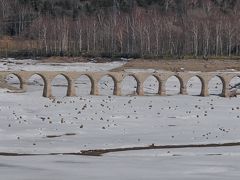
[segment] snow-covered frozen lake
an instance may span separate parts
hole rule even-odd
[[[188,85],[188,92],[193,96],[186,96],[178,95],[180,85],[176,77],[171,77],[167,83],[167,93],[174,96],[159,97],[155,95],[157,91],[157,81],[152,77],[147,80],[144,90],[148,95],[143,97],[133,96],[136,89],[136,82],[130,77],[123,84],[123,94],[128,96],[117,97],[112,95],[113,83],[109,77],[104,78],[99,82],[101,96],[89,96],[90,86],[89,79],[85,77],[80,78],[77,82],[78,97],[66,98],[66,81],[62,76],[58,77],[52,82],[55,99],[41,98],[43,83],[38,76],[33,76],[29,82],[29,89],[27,93],[18,94],[8,93],[4,89],[0,93],[0,152],[38,154],[47,154],[43,156],[22,156],[14,157],[0,156],[0,179],[7,180],[45,179],[50,180],[81,179],[102,179],[106,180],[119,179],[199,179],[240,179],[240,167],[239,163],[240,157],[240,147],[196,148],[153,150],[119,152],[106,154],[100,157],[53,155],[46,155],[52,153],[72,153],[90,149],[113,148],[155,145],[198,144],[240,142],[240,98],[222,98],[214,95],[221,93],[222,84],[219,78],[213,78],[209,85],[209,91],[212,95],[208,97],[195,96],[200,93],[201,82],[196,78],[191,79]],[[0,70],[63,70],[94,71],[109,70],[122,65],[122,62],[101,64],[88,63],[51,65],[45,64],[33,64],[27,60],[24,64],[0,63]],[[9,76],[8,83],[18,86],[18,79]],[[230,84],[233,85],[240,82],[240,78],[234,78]]]

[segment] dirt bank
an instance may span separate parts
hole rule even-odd
[[[176,60],[151,60],[135,59],[137,60],[132,60],[127,63],[123,66],[119,68],[114,69],[114,71],[117,71],[127,69],[154,69],[159,70],[159,69],[176,72],[177,71],[197,71],[208,72],[215,71],[228,70],[234,69],[240,71],[240,60],[204,60],[200,59]]]

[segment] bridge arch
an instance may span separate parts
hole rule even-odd
[[[191,77],[190,77],[187,82],[186,86],[187,90],[187,94],[190,95],[196,96],[200,95],[199,96],[203,94],[204,90],[205,83],[204,78],[200,77],[202,76],[196,75]]]
[[[14,88],[18,89],[22,89],[23,87],[23,80],[21,76],[19,74],[15,73],[8,73],[10,74],[6,74],[4,78],[4,79],[8,85],[12,86]]]
[[[113,95],[116,87],[117,81],[115,77],[113,75],[109,74],[105,74],[103,75],[99,78],[98,84],[99,94],[100,95]]]
[[[43,86],[42,90],[42,94],[44,94],[44,89],[46,88],[48,81],[47,83],[47,78],[43,75],[40,73],[35,73],[31,75],[30,75],[28,79],[27,78],[27,83],[28,87],[26,88],[30,89],[29,88],[33,83],[34,85],[34,87],[37,83],[39,86]],[[35,88],[31,90],[35,91],[39,91],[39,87],[35,87],[36,88],[32,87]],[[39,81],[40,78],[40,81],[43,81],[41,82],[39,82]]]
[[[28,82],[33,76],[37,76],[41,77],[41,78],[43,81],[45,85],[47,82],[47,76],[46,78],[43,74],[39,73],[35,73],[31,75],[30,75],[28,79]]]
[[[128,74],[124,76],[121,82],[121,85],[122,95],[136,95],[137,93],[137,88],[140,82],[137,77],[133,74]]]
[[[67,75],[63,73],[61,73],[54,75],[51,79],[50,84],[51,82],[52,90],[51,95],[59,97],[66,96],[68,95],[68,91],[71,84],[71,80]]]
[[[229,83],[229,88],[231,89],[232,88],[236,88],[236,86],[240,86],[240,75],[234,75],[236,76],[232,76]]]
[[[171,75],[173,76],[169,76],[166,81],[165,84],[165,88],[167,96],[168,95],[174,95],[179,94],[181,93],[181,89],[183,89],[184,85],[183,79],[180,76],[176,75]]]
[[[160,80],[158,76],[154,75],[151,75],[147,77],[143,83],[144,93],[146,95],[155,95],[160,93]]]
[[[232,76],[229,82],[229,83],[228,87],[230,91],[236,92],[238,96],[240,93],[240,75],[234,75],[236,76]]]
[[[222,96],[224,92],[226,89],[225,90],[226,86],[226,83],[224,78],[220,75],[214,75],[216,76],[212,76],[208,83],[208,91],[209,95],[217,95]]]
[[[51,82],[56,78],[59,76],[63,76],[67,81],[69,85],[71,80],[69,76],[63,73],[59,73],[59,74],[54,75],[51,80]]]
[[[94,82],[94,80],[90,75],[86,74],[82,74],[77,78],[76,78],[74,83],[76,88],[76,92],[77,96],[80,95],[89,95],[91,94]]]

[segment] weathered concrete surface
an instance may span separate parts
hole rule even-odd
[[[231,94],[229,88],[230,81],[235,77],[240,77],[240,73],[227,73],[215,72],[207,73],[181,72],[177,73],[171,72],[157,73],[159,72],[149,73],[142,72],[136,73],[122,72],[85,72],[47,71],[12,71],[0,71],[0,81],[3,85],[4,80],[7,76],[12,74],[18,77],[20,83],[20,87],[22,91],[27,91],[27,83],[30,78],[34,75],[39,75],[43,79],[44,83],[43,96],[46,97],[52,97],[51,87],[51,83],[54,78],[59,75],[63,75],[67,80],[68,84],[67,96],[76,96],[75,81],[81,76],[85,75],[90,78],[91,84],[91,95],[99,95],[99,90],[98,83],[101,78],[105,76],[109,76],[113,79],[114,83],[114,95],[121,96],[121,84],[125,77],[130,76],[134,77],[137,82],[137,95],[142,96],[144,95],[144,82],[148,77],[153,76],[158,80],[159,84],[159,89],[158,93],[162,96],[166,95],[166,83],[169,78],[173,76],[177,77],[180,82],[180,94],[187,95],[187,84],[189,80],[193,77],[197,76],[201,80],[202,86],[201,92],[201,96],[208,96],[208,86],[209,82],[213,77],[218,76],[222,80],[223,86],[223,90],[221,95],[224,97],[229,97]]]

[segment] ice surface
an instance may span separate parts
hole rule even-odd
[[[120,66],[124,64],[126,62],[122,62],[102,63],[90,63],[92,62],[86,63],[39,63],[39,61],[35,60],[21,60],[7,59],[3,59],[1,60],[0,61],[0,70],[3,71],[13,71],[17,70],[28,71],[79,71],[88,71],[92,72],[99,71],[106,71]]]
[[[7,93],[5,89],[0,91],[0,152],[30,153],[34,154],[39,153],[52,153],[77,152],[88,149],[129,147],[150,145],[153,143],[157,145],[212,143],[240,142],[240,103],[239,98],[223,98],[213,95],[206,97],[177,95],[179,91],[179,80],[172,76],[167,83],[167,93],[176,95],[163,97],[156,96],[158,84],[154,77],[150,77],[144,84],[144,91],[148,96],[140,97],[134,96],[136,89],[136,83],[133,77],[127,77],[122,84],[123,94],[128,95],[120,97],[112,96],[113,90],[113,80],[106,76],[99,83],[101,96],[90,96],[90,80],[84,76],[78,79],[76,85],[78,97],[66,98],[66,80],[61,76],[54,79],[52,83],[55,100],[41,97],[43,87],[43,83],[40,77],[34,76],[28,81],[28,89],[26,93],[17,94]],[[0,179],[7,180],[46,179],[52,180],[77,179],[137,179],[200,179],[239,179],[239,173],[240,147],[221,147],[219,148],[198,148],[134,151],[107,154],[101,157],[69,156],[50,156],[8,157],[0,156]],[[22,69],[27,70],[87,70],[108,70],[121,65],[121,63],[100,64],[88,63],[86,64],[53,66],[45,64],[8,66],[8,70]],[[200,95],[201,81],[195,77],[188,82],[188,92],[193,95]],[[219,94],[223,83],[217,78],[213,78],[209,85],[209,93],[214,94]],[[8,82],[17,86],[19,80],[9,77]],[[233,78],[231,86],[240,82],[240,78]],[[55,135],[60,137],[47,138]],[[5,64],[0,67],[6,69]]]

